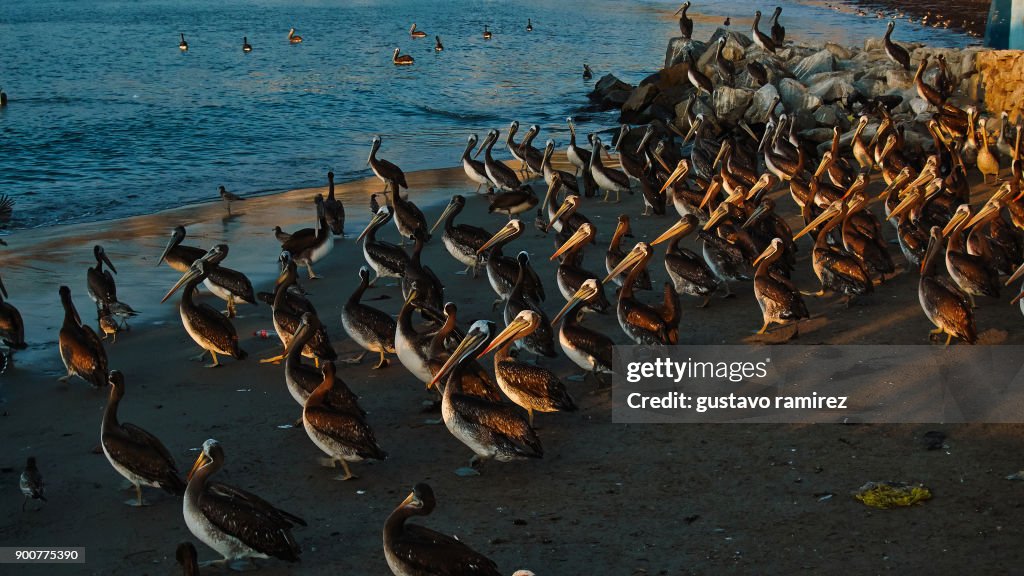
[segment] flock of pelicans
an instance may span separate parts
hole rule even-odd
[[[370,198],[372,218],[358,237],[366,262],[340,316],[345,333],[364,350],[357,359],[339,359],[320,317],[299,284],[299,265],[309,278],[345,231],[345,208],[334,193],[333,173],[328,174],[329,194],[314,197],[315,226],[289,233],[278,228],[280,272],[272,292],[257,294],[244,274],[224,266],[229,247],[221,243],[207,250],[185,245],[186,229],[176,226],[159,261],[182,274],[163,300],[180,291],[179,310],[183,327],[216,367],[222,356],[245,359],[233,321],[236,303],[269,302],[282,354],[261,361],[283,363],[286,388],[302,409],[302,427],[347,481],[351,463],[386,458],[359,402],[336,372],[336,362],[357,363],[372,352],[383,369],[394,354],[405,369],[438,394],[444,424],[474,455],[459,475],[478,474],[480,462],[543,457],[543,447],[533,424],[535,412],[576,411],[576,405],[559,376],[525,357],[557,357],[555,340],[568,358],[594,379],[612,372],[612,339],[584,325],[585,313],[615,309],[622,331],[633,344],[671,345],[679,342],[680,295],[698,297],[705,306],[717,291],[730,296],[732,283],[751,279],[766,331],[773,324],[791,324],[809,316],[804,296],[836,294],[850,300],[878,289],[898,268],[884,230],[890,225],[909,273],[919,274],[920,305],[940,336],[975,342],[974,297],[998,296],[1000,287],[1024,276],[1024,201],[1020,120],[1013,137],[1005,114],[996,138],[974,108],[960,109],[949,101],[953,85],[941,60],[932,85],[924,81],[930,62],[919,62],[914,79],[918,93],[935,108],[925,126],[894,120],[885,101],[865,103],[849,146],[841,145],[839,129],[822,157],[796,133],[793,109],[776,115],[777,103],[763,122],[733,126],[711,116],[683,114],[684,131],[655,123],[640,130],[622,126],[616,142],[619,169],[605,163],[607,148],[595,133],[581,147],[571,118],[566,156],[574,173],[553,167],[554,142],[533,146],[541,127],[532,125],[517,143],[518,122],[511,123],[503,143],[521,169],[494,158],[499,130],[469,137],[461,160],[467,176],[485,190],[490,212],[509,217],[496,233],[457,220],[467,200],[456,194],[433,227],[401,190],[409,188],[401,168],[378,156],[382,139],[374,137],[367,163],[385,188]],[[126,392],[126,375],[109,368],[101,337],[78,314],[69,286],[58,290],[65,313],[58,346],[68,374],[111,390],[101,425],[102,449],[114,469],[136,486],[134,505],[143,505],[142,485],[184,495],[183,515],[190,532],[232,564],[255,557],[297,561],[301,550],[290,530],[305,521],[246,491],[212,480],[225,463],[224,447],[210,438],[183,481],[172,453],[151,433],[118,419],[118,407]],[[436,502],[429,486],[419,483],[384,523],[384,554],[394,574],[499,574],[494,563],[458,540],[405,521],[432,512]],[[504,328],[482,319],[460,329],[456,304],[444,299],[444,284],[423,261],[424,248],[440,225],[444,248],[476,277],[481,266],[503,312]],[[628,251],[621,242],[631,235],[631,218],[621,215],[605,252],[605,271],[597,274],[584,267],[584,249],[596,242],[597,228],[582,212],[587,197],[613,202],[640,190],[644,215],[665,215],[671,206],[679,215],[652,243],[638,242]],[[102,334],[115,336],[136,312],[117,298],[114,265],[98,245],[86,280]],[[545,312],[546,286],[525,251],[515,252],[515,241],[528,226],[517,216],[535,213],[535,227],[555,233],[556,286],[566,303],[552,319]],[[381,278],[397,278],[404,298],[398,319],[361,301],[366,290]],[[797,265],[798,238],[813,236],[810,261],[821,289],[802,293],[789,277]],[[0,336],[12,352],[25,346],[21,317],[11,303],[0,300]],[[647,267],[660,243],[667,247],[661,258],[669,278],[653,304],[641,295],[654,289]],[[772,192],[787,189],[805,224],[795,234],[779,213]],[[26,498],[46,498],[34,457],[29,459],[20,485]],[[785,41],[776,10],[771,36],[752,30],[766,57]],[[968,175],[975,167],[992,187],[980,206],[972,207]],[[904,139],[907,129],[930,133],[934,148],[916,151]],[[228,304],[224,313],[194,298],[201,284]],[[909,66],[909,55],[888,37],[885,50],[898,66]],[[195,573],[195,548],[184,543],[178,553],[187,573]],[[402,246],[379,238],[389,220],[398,228]],[[689,74],[697,90],[712,82],[695,68]],[[679,244],[688,234],[699,237],[700,254]],[[527,181],[537,178],[547,187],[542,200]],[[493,375],[476,360],[493,354]],[[242,199],[221,188],[227,204]],[[619,288],[610,300],[604,286],[610,282]]]

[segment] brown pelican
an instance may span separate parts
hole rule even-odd
[[[135,501],[130,500],[125,503],[134,506],[144,506],[141,487],[144,485],[161,488],[169,493],[180,495],[184,493],[186,486],[179,474],[174,458],[157,437],[133,424],[119,423],[117,410],[125,392],[124,376],[120,371],[114,370],[109,373],[110,394],[101,425],[101,446],[106,457],[115,470],[134,485],[137,497]]]
[[[508,192],[516,192],[523,186],[514,170],[505,164],[494,159],[492,153],[493,147],[497,141],[499,134],[497,130],[492,129],[488,133],[481,148],[475,153],[477,157],[482,149],[485,154],[484,165],[487,176],[490,181],[499,191]]]
[[[478,140],[477,134],[471,134],[467,140],[467,145],[462,156],[462,162],[464,170],[468,177],[473,181],[479,183],[475,192],[479,193],[481,187],[487,185],[490,191],[491,182],[488,177],[484,164],[471,156],[471,152],[476,145]]]
[[[182,566],[183,576],[199,576],[199,565],[197,559],[197,553],[194,545],[190,542],[181,542],[176,549],[176,560]]]
[[[527,280],[533,272],[527,252],[523,251],[517,255],[518,270],[515,282],[505,301],[503,316],[506,325],[510,324],[523,310],[531,310],[544,320],[542,324],[521,339],[516,341],[517,348],[521,348],[534,354],[538,357],[544,356],[553,358],[557,357],[550,323],[539,303],[529,298],[526,294]]]
[[[526,27],[526,31],[529,32],[533,32],[532,19],[528,18],[528,23]]]
[[[593,72],[585,62],[583,65],[583,71],[582,76],[584,80],[589,80],[593,78]]]
[[[548,140],[544,150],[542,163],[543,175],[545,181],[550,187],[556,178],[560,179],[562,184],[574,194],[580,193],[578,180],[574,174],[553,168],[551,160],[554,150],[555,144],[553,140]]]
[[[203,283],[209,291],[227,302],[226,314],[232,319],[236,314],[235,301],[256,305],[256,300],[250,280],[241,272],[222,266],[221,262],[227,257],[230,248],[225,244],[216,244],[208,253],[193,247],[180,245],[185,236],[185,227],[179,226],[174,229],[171,238],[158,264],[166,260],[169,266],[182,273],[186,272],[194,261],[205,256],[209,265],[207,269],[208,275]]]
[[[602,201],[607,202],[610,194],[614,192],[616,196],[616,202],[620,201],[620,192],[627,192],[632,193],[629,183],[629,178],[623,172],[610,168],[604,166],[601,159],[601,153],[605,150],[599,138],[594,135],[593,140],[594,149],[591,156],[589,169],[595,181],[599,187],[605,191],[605,195]]]
[[[531,125],[518,147],[523,163],[524,169],[529,173],[539,175],[543,175],[543,153],[531,144],[539,133],[540,129],[539,125]]]
[[[513,343],[526,338],[541,326],[550,329],[549,321],[533,310],[521,310],[478,356],[479,358],[495,349],[494,362],[495,375],[499,387],[506,396],[528,412],[528,423],[532,428],[534,411],[543,412],[574,411],[578,409],[562,382],[551,372],[543,368],[517,361],[511,357],[510,352]]]
[[[486,267],[489,282],[495,292],[499,297],[495,304],[499,303],[507,299],[515,284],[518,274],[518,266],[517,259],[502,255],[502,247],[520,236],[524,230],[524,226],[520,220],[511,220],[479,249],[478,253],[487,254]],[[526,296],[538,303],[545,301],[545,293],[539,276],[530,268],[527,273],[525,291]]]
[[[888,247],[881,231],[881,225],[873,215],[865,211],[867,203],[867,198],[859,193],[849,198],[847,213],[841,225],[841,237],[844,248],[858,258],[869,273],[876,274],[884,281],[886,275],[895,271],[895,265],[888,251]],[[862,215],[866,218],[856,218]]]
[[[770,35],[769,36],[760,31],[758,27],[762,16],[760,10],[756,11],[752,26],[752,37],[755,44],[763,50],[774,54],[776,49],[776,44]]]
[[[867,115],[862,115],[859,120],[852,139],[852,149],[855,160],[856,159],[862,170],[871,170],[875,168],[875,161],[861,137],[868,123],[869,119]]]
[[[913,81],[918,95],[932,105],[941,108],[945,101],[945,96],[938,90],[925,82],[923,77],[924,73],[928,66],[928,57],[926,54],[920,62],[914,75]]]
[[[514,159],[520,162],[520,174],[524,175],[528,175],[529,169],[525,152],[521,144],[514,141],[514,137],[519,130],[519,124],[518,120],[514,120],[510,124],[506,137],[505,144],[507,149],[512,155]]]
[[[180,38],[179,49],[182,51],[188,51],[188,45],[187,41],[186,41],[183,33],[180,33]]]
[[[553,254],[549,260],[555,260],[562,256],[562,260],[556,272],[556,278],[559,289],[565,299],[570,300],[584,282],[590,279],[600,278],[582,267],[583,259],[582,248],[593,240],[596,235],[596,229],[591,223],[583,223]],[[588,300],[588,309],[602,313],[609,308],[610,304],[605,296],[602,286],[596,299]]]
[[[772,39],[776,47],[780,47],[783,46],[785,38],[785,28],[778,22],[782,11],[782,7],[776,7],[774,12],[770,20],[771,24],[770,30]]]
[[[727,37],[723,36],[719,38],[715,56],[716,68],[721,79],[728,85],[732,85],[734,77],[736,72],[734,63],[724,56],[724,51],[727,41]]]
[[[333,248],[334,241],[331,230],[328,226],[324,209],[324,200],[322,194],[317,194],[314,199],[316,208],[317,218],[315,227],[302,229],[293,233],[286,241],[281,244],[281,250],[289,252],[296,263],[306,266],[309,279],[319,279],[312,268],[312,264],[326,256]]]
[[[446,426],[453,435],[474,452],[467,468],[459,469],[456,473],[463,476],[480,474],[475,467],[480,460],[493,459],[503,462],[528,458],[541,458],[543,454],[541,443],[535,431],[515,406],[467,395],[463,392],[461,373],[478,353],[490,340],[496,328],[492,322],[480,320],[473,324],[463,340],[427,386],[431,387],[446,380],[442,400],[442,415]]]
[[[414,376],[424,383],[429,382],[433,375],[429,367],[429,349],[433,336],[432,332],[418,332],[413,325],[412,318],[413,312],[418,306],[417,302],[420,297],[418,282],[413,281],[397,318],[394,339],[396,354],[402,365]]]
[[[312,304],[303,296],[289,290],[296,285],[297,275],[295,263],[286,252],[281,254],[283,269],[275,285],[274,298],[272,305],[272,321],[276,332],[281,341],[284,352],[274,357],[262,359],[261,363],[278,363],[286,357],[292,341],[299,328],[303,314],[310,313],[316,316],[316,311]],[[333,360],[337,358],[337,354],[332,345],[325,329],[321,326],[303,346],[299,351],[301,355],[314,359],[318,366],[322,360]]]
[[[544,228],[545,233],[553,227],[559,230],[556,236],[556,248],[565,242],[576,231],[585,224],[590,224],[589,219],[577,210],[581,202],[580,198],[575,195],[568,195],[563,201],[556,211],[551,216],[551,220],[547,222]],[[596,242],[596,228],[591,242]]]
[[[464,274],[472,270],[474,279],[477,275],[477,267],[480,261],[479,250],[487,240],[491,238],[492,234],[481,228],[465,223],[455,224],[455,220],[465,207],[465,198],[460,195],[453,195],[451,200],[437,221],[431,229],[432,233],[443,221],[445,228],[441,240],[451,256],[468,268],[459,274]]]
[[[962,293],[966,295],[972,307],[976,307],[974,296],[987,296],[998,298],[1000,293],[998,272],[991,267],[987,258],[980,255],[969,254],[963,233],[971,216],[970,207],[965,204],[958,207],[953,216],[942,231],[943,237],[948,239],[945,255],[945,262],[947,271]]]
[[[180,244],[184,241],[186,235],[186,231],[184,227],[179,225],[172,230],[171,237],[160,258],[158,261],[157,266],[166,261],[171,268],[183,274],[196,259],[200,258],[206,254],[205,250],[195,247]]]
[[[276,508],[263,499],[249,492],[226,484],[210,481],[210,477],[223,467],[225,458],[223,449],[217,440],[209,439],[203,443],[202,450],[189,473],[183,508],[185,522],[192,534],[223,557],[223,563],[233,567],[244,560],[275,557],[290,562],[298,562],[301,549],[290,532],[295,525],[307,525],[301,518]]]
[[[410,28],[409,33],[412,38],[422,38],[427,36],[427,33],[417,29],[416,23],[413,23]]]
[[[590,159],[591,152],[576,145],[576,136],[575,127],[573,119],[570,116],[566,121],[570,131],[570,141],[567,148],[566,155],[568,160],[576,169],[577,176],[581,170],[589,171]]]
[[[367,459],[384,460],[389,456],[379,446],[372,430],[359,413],[333,406],[328,400],[335,383],[335,364],[327,360],[322,368],[324,381],[308,396],[304,406],[302,418],[304,428],[312,442],[330,457],[322,463],[333,468],[339,462],[344,470],[344,475],[334,478],[342,481],[357,478],[350,470],[347,462],[360,462]]]
[[[755,259],[754,290],[755,297],[762,311],[764,323],[758,334],[764,334],[772,323],[783,324],[810,317],[800,292],[792,281],[772,269],[772,265],[781,258],[786,248],[783,239],[774,238],[764,252]]]
[[[359,269],[360,284],[347,301],[341,314],[342,324],[347,334],[364,350],[362,354],[349,362],[360,363],[369,351],[379,353],[380,360],[374,369],[379,369],[388,365],[385,353],[395,353],[395,342],[396,322],[391,316],[377,309],[361,303],[360,299],[369,285],[369,270],[364,266]]]
[[[444,48],[439,36],[435,36],[435,52],[440,52],[444,50]]]
[[[164,302],[179,289],[183,287],[179,310],[183,325],[191,337],[204,351],[196,359],[201,360],[209,351],[214,362],[206,367],[216,367],[220,366],[217,354],[227,355],[241,361],[247,357],[247,353],[239,347],[238,335],[233,325],[229,319],[207,304],[193,302],[193,294],[198,284],[206,278],[211,265],[203,257],[195,261],[189,269],[160,301]]]
[[[41,500],[46,503],[45,490],[45,484],[41,474],[38,469],[35,457],[31,456],[27,458],[25,467],[19,478],[19,487],[21,492],[25,498],[23,502],[22,511],[24,511],[29,500]]]
[[[428,361],[430,372],[432,377],[436,375],[450,357],[452,352],[461,340],[461,336],[457,335],[457,308],[453,302],[447,302],[444,309],[445,323],[432,337],[428,351]],[[502,402],[502,397],[500,391],[493,383],[490,376],[482,366],[474,360],[467,360],[461,372],[463,394],[484,398],[494,402]]]
[[[373,268],[375,275],[370,285],[374,285],[379,278],[384,277],[401,278],[404,273],[409,261],[407,253],[399,246],[376,238],[376,232],[392,218],[392,211],[389,206],[385,205],[379,208],[371,219],[368,225],[355,241],[359,242],[365,237],[363,245],[363,252],[366,262]]]
[[[243,37],[243,44],[242,49],[244,53],[249,53],[253,50],[252,46],[248,43],[247,38],[248,37]]]
[[[87,269],[87,284],[89,297],[98,305],[106,304],[113,314],[117,316],[127,324],[127,319],[138,314],[129,305],[119,301],[117,296],[116,285],[111,270],[114,274],[118,272],[106,255],[102,246],[96,244],[93,250],[96,261],[96,266]],[[109,270],[102,269],[105,262]]]
[[[439,323],[443,321],[443,299],[444,286],[430,267],[422,264],[421,259],[422,251],[425,243],[424,232],[420,230],[416,230],[413,235],[415,242],[414,247],[405,271],[401,279],[401,285],[403,296],[407,297],[412,293],[414,284],[418,285],[417,293],[416,306],[423,316]]]
[[[646,266],[653,254],[649,245],[643,242],[638,242],[619,264],[602,282],[607,283],[610,279],[628,269],[629,271],[618,294],[617,313],[620,325],[627,336],[637,344],[646,345],[673,345],[678,343],[679,306],[677,294],[670,283],[665,282],[663,305],[656,307],[642,303],[633,296],[633,286],[639,274]]]
[[[931,331],[931,335],[947,334],[946,346],[954,336],[969,344],[976,343],[977,333],[972,308],[967,298],[953,282],[936,274],[936,261],[943,248],[943,240],[941,228],[935,226],[931,228],[929,241],[921,267],[921,277],[919,283],[919,300],[922,308],[928,318],[937,328]]]
[[[710,301],[711,295],[718,289],[720,281],[701,256],[679,245],[680,240],[699,228],[698,218],[688,213],[651,243],[652,246],[669,241],[664,260],[664,265],[677,293],[703,297],[702,307],[706,307]]]
[[[288,35],[288,39],[291,44],[297,44],[302,42],[303,38],[295,33],[295,28],[290,28]]]
[[[853,297],[873,292],[873,283],[866,269],[859,259],[844,248],[829,243],[828,238],[832,229],[842,224],[847,212],[846,204],[841,200],[834,203],[794,236],[795,240],[821,225],[812,253],[812,263],[814,271],[821,283],[820,291],[806,295],[823,296],[829,289],[846,295],[847,306]]]
[[[417,231],[422,233],[426,242],[431,238],[424,214],[414,203],[402,197],[396,184],[390,186],[393,213],[395,224],[401,238],[401,245],[405,245],[405,240],[413,237]]]
[[[65,382],[73,376],[78,376],[98,388],[107,384],[107,357],[99,336],[87,325],[83,324],[72,300],[70,289],[66,286],[60,286],[59,292],[64,310],[64,319],[59,334],[59,349],[61,358],[68,373],[57,380]]]
[[[405,54],[399,56],[400,48],[395,48],[392,59],[394,65],[401,66],[411,65],[414,63],[414,59],[411,55]]]
[[[245,198],[239,196],[231,192],[227,191],[223,185],[219,185],[219,195],[226,204],[228,212],[228,216],[231,217],[231,203],[237,201],[245,201]]]
[[[584,308],[601,293],[601,285],[597,279],[586,280],[554,318],[552,324],[556,324],[564,317],[559,330],[559,342],[567,357],[588,374],[592,374],[597,378],[599,373],[612,374],[612,351],[614,344],[612,340],[602,333],[582,326],[579,322],[583,315]]]
[[[338,236],[344,236],[345,212],[342,202],[336,198],[335,193],[334,175],[333,171],[329,171],[327,175],[329,184],[328,195],[324,202],[324,214],[328,225],[333,233]]]
[[[707,93],[710,97],[714,89],[713,83],[699,68],[693,56],[692,52],[687,52],[688,65],[687,70],[687,76],[688,80],[695,90],[698,96],[702,92]]]
[[[483,38],[486,40],[490,40],[492,37],[492,32],[488,30],[488,25],[484,25]]]
[[[293,399],[301,406],[305,405],[307,398],[324,381],[321,369],[302,363],[302,352],[308,342],[322,330],[322,324],[315,313],[306,312],[301,315],[298,327],[285,352],[284,366],[286,386]],[[366,413],[358,404],[358,398],[341,379],[335,378],[334,384],[325,401],[331,406],[360,414]]]
[[[627,215],[619,215],[617,225],[608,248],[606,252],[605,261],[606,272],[610,272],[620,263],[626,252],[621,246],[621,242],[624,237],[632,238],[630,220]],[[650,277],[646,270],[638,277],[634,287],[635,290],[652,290],[652,285]],[[613,278],[614,283],[618,286],[622,285],[623,275],[618,275]]]
[[[750,280],[750,263],[756,256],[756,249],[745,231],[733,224],[730,219],[723,216],[729,213],[731,203],[722,203],[727,209],[711,216],[698,235],[703,244],[702,249],[704,260],[713,273],[725,287],[723,298],[734,297],[729,282]]]
[[[981,135],[981,144],[978,150],[976,162],[979,172],[983,175],[983,179],[986,184],[989,183],[989,176],[992,176],[994,180],[998,179],[999,171],[999,161],[996,155],[992,151],[989,145],[989,133],[986,126],[987,121],[984,117],[979,120],[979,128]]]
[[[412,492],[388,517],[383,530],[383,544],[386,561],[393,574],[400,576],[433,575],[500,576],[496,563],[485,556],[475,551],[458,539],[418,525],[406,525],[406,520],[413,516],[426,516],[432,513],[436,505],[433,491],[426,483],[415,484]]]
[[[383,183],[385,187],[384,191],[387,192],[389,183],[394,183],[396,187],[409,188],[404,173],[399,167],[385,159],[377,159],[376,154],[382,144],[380,135],[373,138],[370,152],[367,163],[371,168],[374,173]]]
[[[895,21],[890,21],[887,26],[887,30],[884,36],[884,49],[887,55],[891,60],[899,65],[906,70],[910,71],[910,54],[906,49],[892,41],[891,36],[895,26]]]
[[[621,169],[629,177],[639,181],[643,176],[645,170],[644,161],[639,152],[654,132],[654,128],[649,125],[645,131],[636,150],[624,145],[630,130],[629,124],[621,124],[619,133],[617,139],[613,142],[613,146],[618,153]]]
[[[768,83],[769,79],[767,69],[762,63],[752,59],[746,61],[745,67],[752,80],[754,81],[754,86],[759,87]]]
[[[686,39],[691,39],[693,28],[693,20],[687,15],[687,11],[690,7],[691,3],[687,1],[682,4],[682,6],[674,13],[679,15],[679,27],[682,37]]]
[[[494,213],[495,212],[508,215],[510,221],[513,216],[532,210],[539,203],[539,199],[530,185],[524,184],[518,189],[514,191],[503,192],[489,197],[489,202],[488,213]]]
[[[698,218],[698,222],[706,222],[708,215],[700,206],[705,195],[714,195],[718,193],[722,183],[720,175],[715,175],[710,181],[706,194],[691,190],[684,181],[690,170],[691,165],[688,159],[681,159],[666,180],[661,190],[662,193],[671,188],[671,198],[674,208],[681,217],[691,214]]]
[[[8,362],[13,356],[14,350],[23,350],[28,347],[24,339],[24,324],[20,312],[12,305],[6,301],[8,294],[1,278],[0,281],[0,325],[0,339],[8,348]]]

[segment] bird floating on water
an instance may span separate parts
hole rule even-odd
[[[427,33],[421,30],[417,30],[417,26],[416,23],[413,23],[410,28],[409,33],[412,38],[422,38],[427,36]]]
[[[296,35],[294,28],[290,28],[288,35],[288,39],[291,44],[301,43],[303,40],[302,36]]]
[[[488,25],[486,25],[485,24],[483,33],[483,37],[485,40],[489,40],[492,38],[492,34],[490,30],[489,32]]]
[[[435,52],[440,52],[444,50],[444,47],[441,41],[439,36],[435,36]]]
[[[188,45],[187,41],[186,41],[183,33],[182,32],[180,36],[181,38],[179,45],[179,49],[182,51],[188,51],[189,46]]]
[[[528,18],[528,23],[526,27],[526,31],[528,32],[532,32],[533,30],[532,19]]]
[[[393,55],[393,63],[400,66],[411,65],[413,64],[415,60],[412,56],[407,54],[403,55],[399,55],[400,51],[400,48],[395,48]]]
[[[243,42],[242,49],[244,53],[249,53],[253,50],[252,46],[248,43],[247,38],[248,37],[243,37]]]

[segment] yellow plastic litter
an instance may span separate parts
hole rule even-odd
[[[854,493],[855,498],[867,505],[876,508],[885,509],[910,506],[931,499],[932,495],[931,491],[922,485],[909,485],[904,483],[886,482],[868,482]]]

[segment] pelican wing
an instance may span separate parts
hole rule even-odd
[[[392,552],[406,564],[409,574],[433,574],[439,576],[500,576],[495,562],[475,551],[457,539],[418,525],[408,524],[403,527],[401,536],[392,541]]]
[[[300,518],[278,509],[260,498],[246,491],[221,483],[210,483],[199,499],[200,510],[207,519],[223,532],[238,539],[245,545],[262,554],[293,562],[298,560],[301,550],[291,533],[291,528],[296,524],[306,526],[305,522]]]
[[[369,425],[355,413],[334,409],[327,409],[320,407],[306,409],[303,416],[308,424],[333,439],[351,448],[362,458],[384,459],[388,455],[378,445],[373,432]]]
[[[532,397],[537,405],[545,404],[560,410],[574,410],[575,405],[564,385],[554,374],[543,368],[509,359],[499,362],[496,368],[510,384],[522,393]]]
[[[517,446],[518,450],[525,455],[534,455],[539,456],[543,453],[539,438],[534,430],[523,416],[520,410],[513,405],[497,404],[484,399],[463,394],[453,395],[452,402],[459,413],[468,423],[485,428],[497,436],[505,439]],[[528,447],[532,450],[526,450],[523,446]]]

